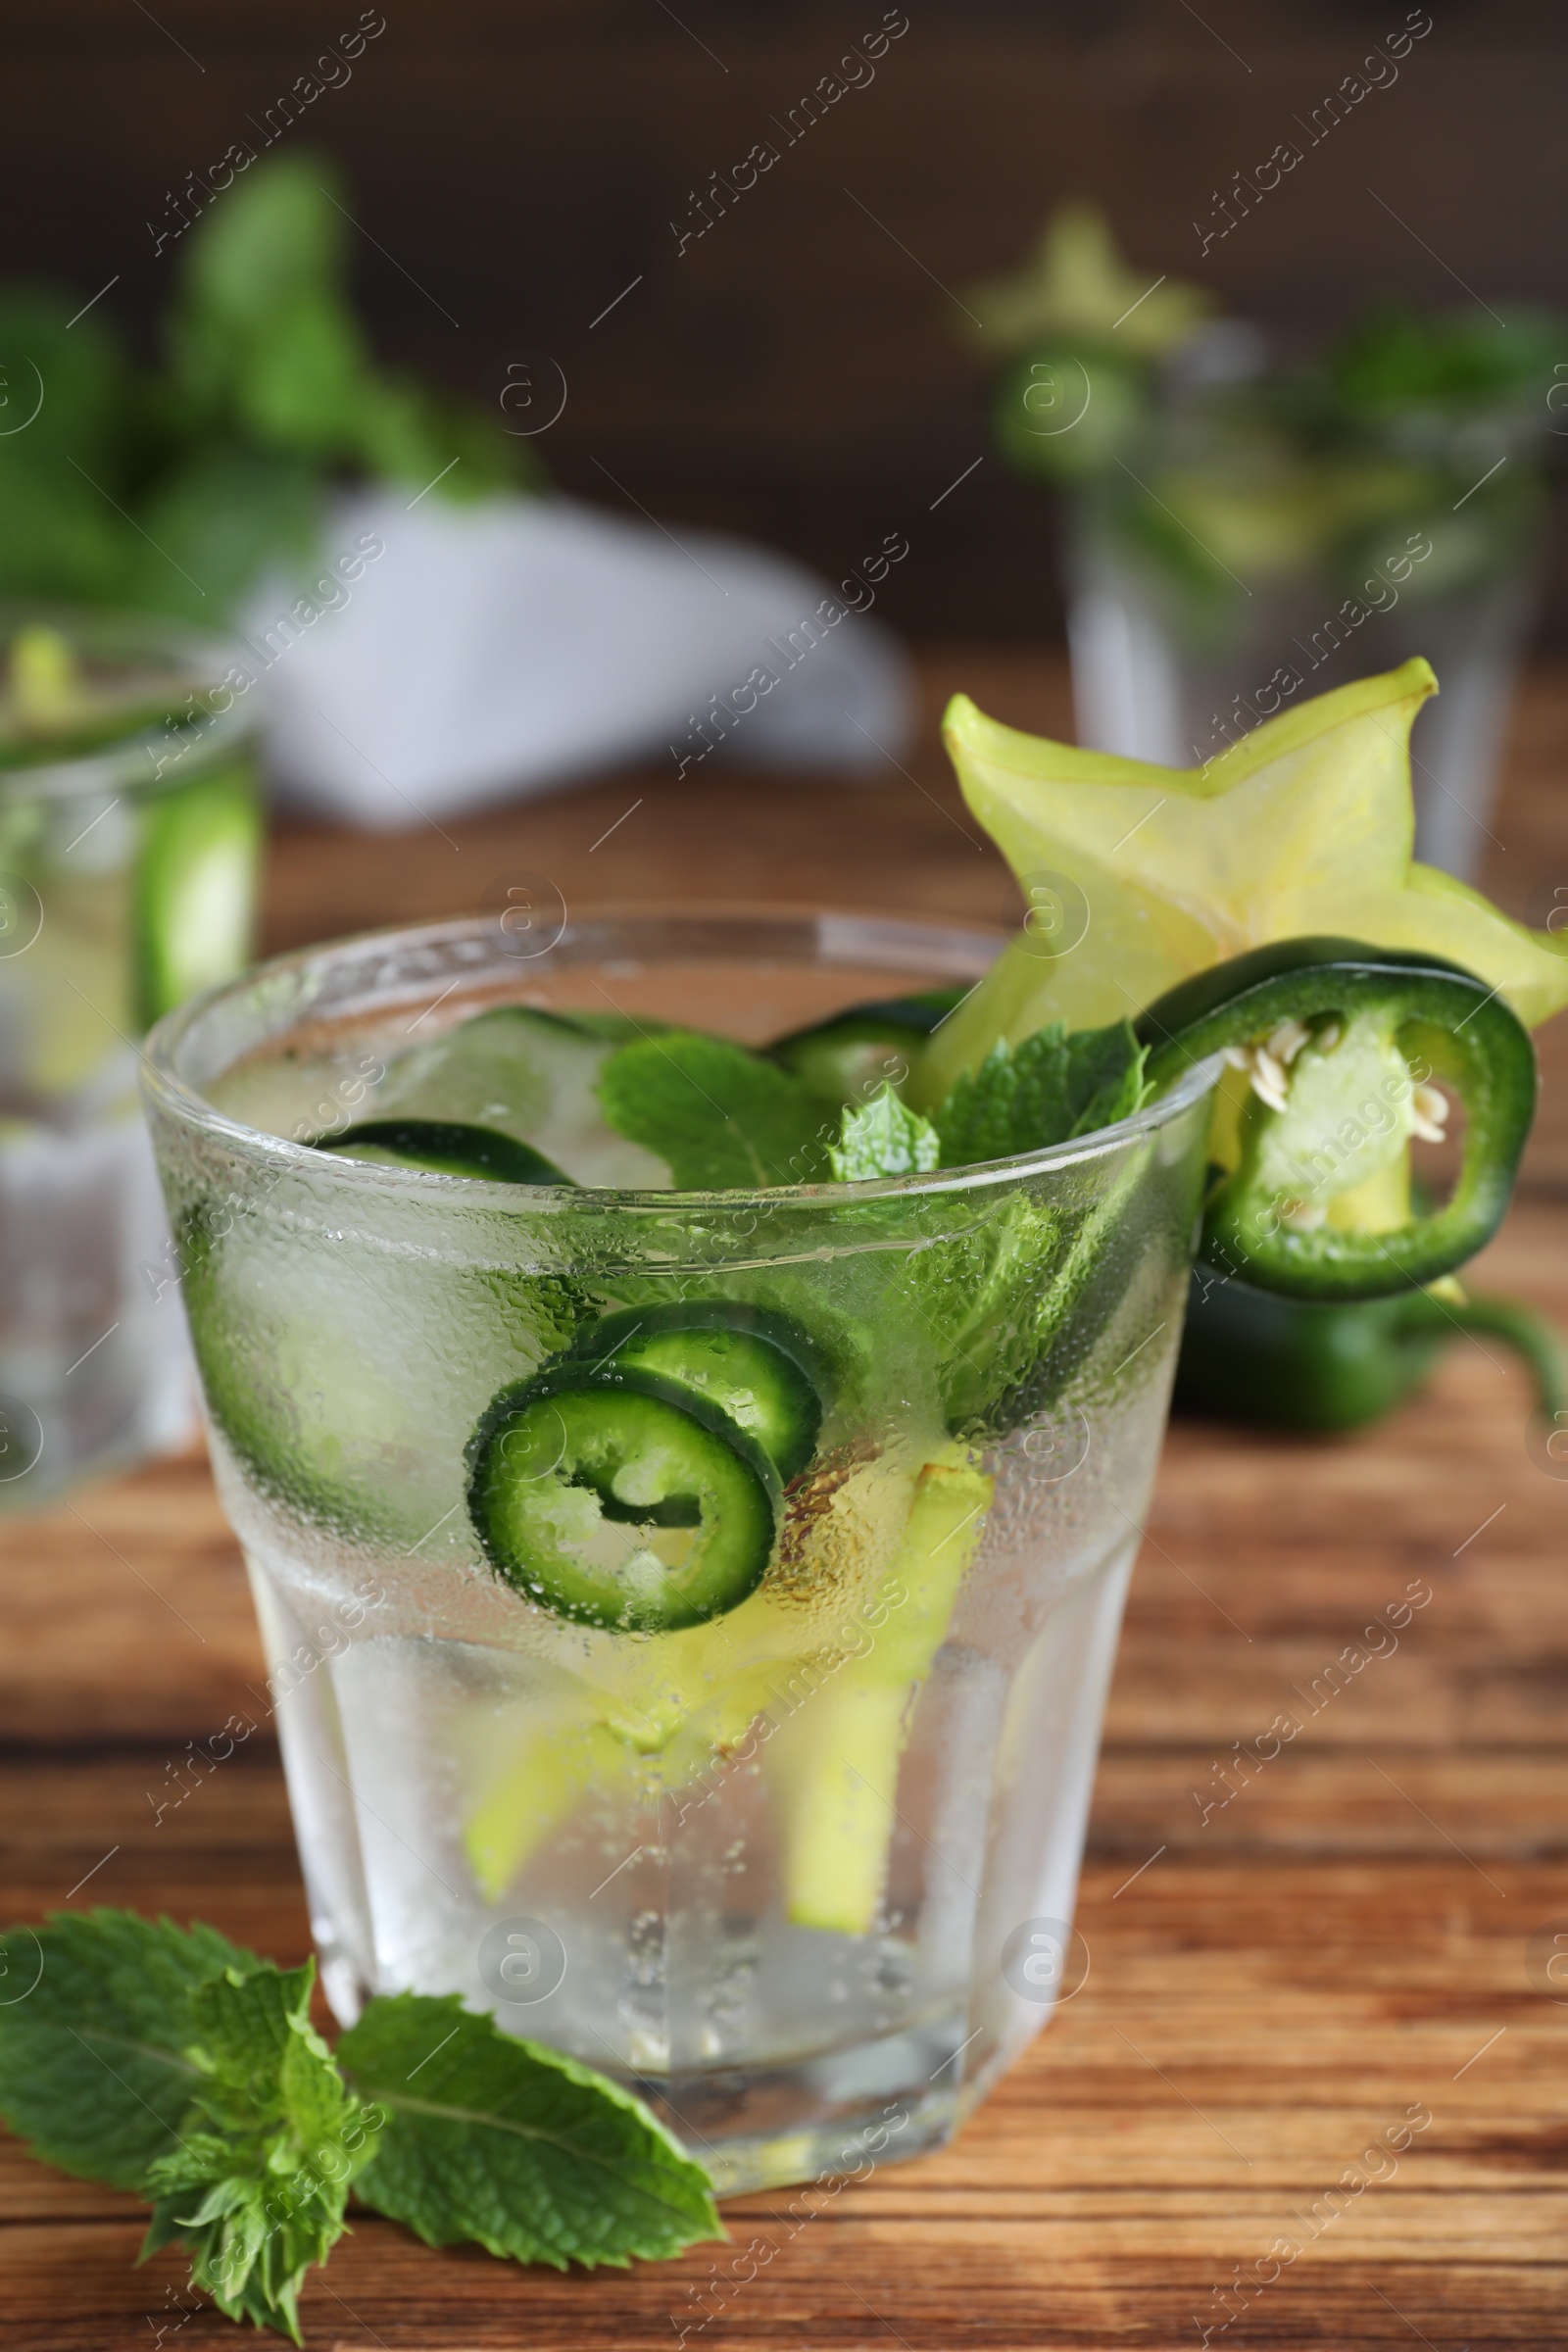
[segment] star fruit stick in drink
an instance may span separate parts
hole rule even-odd
[[[945,1638],[963,1576],[978,1545],[995,1484],[955,1445],[921,1469],[902,1543],[866,1615],[867,1648],[846,1662],[774,1728],[765,1752],[767,1774],[781,1827],[785,1906],[791,1924],[860,1936],[873,1930],[885,1894],[899,1767],[917,1694]]]
[[[892,1519],[905,1513],[892,1557],[854,1615],[850,1648],[840,1639],[802,1648],[799,1621],[759,1594],[726,1617],[664,1639],[679,1658],[637,1655],[647,1712],[637,1713],[631,1675],[614,1715],[605,1713],[609,1692],[579,1693],[541,1715],[536,1701],[522,1711],[499,1772],[493,1766],[464,1829],[465,1847],[485,1899],[496,1901],[540,1844],[584,1798],[625,1792],[641,1777],[644,1794],[681,1800],[717,1762],[764,1746],[768,1782],[780,1815],[786,1910],[793,1924],[860,1935],[873,1928],[884,1890],[894,1823],[893,1797],[913,1701],[944,1638],[962,1577],[977,1546],[995,1483],[954,1445],[921,1468],[912,1491],[901,1480]],[[494,1755],[492,1728],[482,1752]]]
[[[544,1718],[524,1707],[497,1767],[494,1719],[477,1720],[469,1775],[474,1799],[464,1830],[465,1848],[482,1892],[495,1900],[578,1802],[639,1791],[650,1803],[662,1794],[685,1805],[697,1786],[740,1747],[760,1716],[770,1723],[789,1712],[798,1690],[814,1690],[863,1644],[909,1525],[921,1457],[903,1446],[853,1450],[823,1478],[820,1509],[808,1492],[784,1518],[775,1577],[710,1620],[629,1640],[625,1632],[584,1626],[574,1646],[575,1670],[562,1675],[561,1701]],[[900,1591],[917,1593],[918,1562],[911,1560]],[[883,1768],[874,1753],[861,1759],[873,1774]]]

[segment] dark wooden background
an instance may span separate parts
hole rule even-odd
[[[988,461],[933,512],[932,501],[986,449],[984,365],[948,291],[1016,259],[1050,205],[1075,191],[1099,198],[1148,275],[1190,272],[1291,336],[1331,324],[1371,295],[1393,291],[1439,302],[1568,299],[1560,127],[1568,95],[1568,20],[1558,0],[1433,0],[1433,30],[1246,222],[1200,261],[1194,225],[1237,169],[1249,170],[1407,16],[1405,0],[904,0],[910,29],[710,234],[678,258],[670,226],[712,169],[726,172],[884,14],[881,0],[383,0],[386,30],[271,152],[310,142],[335,152],[354,185],[358,288],[381,347],[491,401],[519,348],[553,356],[567,378],[565,414],[537,445],[563,486],[624,506],[601,467],[657,514],[751,531],[838,572],[893,529],[912,542],[883,608],[911,634],[1039,638],[1058,622],[1048,504]],[[62,276],[89,295],[119,274],[103,306],[145,334],[180,248],[154,257],[148,226],[191,169],[203,173],[360,14],[360,0],[52,0],[13,7],[1,28],[0,272]],[[1568,638],[1568,556],[1554,551],[1546,632]]]

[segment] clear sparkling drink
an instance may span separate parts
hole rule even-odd
[[[435,926],[286,958],[164,1025],[153,1045],[149,1103],[223,1495],[253,1581],[324,1984],[345,2020],[373,1992],[450,1992],[638,2089],[730,2191],[937,2143],[1079,1980],[1071,1917],[1105,1688],[1165,1412],[1203,1163],[1208,1073],[1119,1127],[1011,1161],[880,1179],[680,1193],[598,1115],[594,1078],[610,1037],[696,1022],[756,1044],[863,999],[973,979],[997,942],[943,926],[832,917],[712,914]],[[571,1184],[488,1181],[314,1149],[312,1141],[411,1111],[411,1069],[433,1098],[545,1152]],[[763,1407],[811,1392],[803,1428],[712,1439],[734,1365],[759,1358]],[[488,1500],[497,1477],[541,1576],[512,1578]],[[620,1413],[638,1432],[628,1468],[594,1469]],[[645,1350],[608,1404],[603,1364]],[[593,1598],[607,1583],[632,1595],[616,1620]],[[501,1077],[484,1039],[521,1055]],[[691,1469],[649,1468],[686,1444]]]

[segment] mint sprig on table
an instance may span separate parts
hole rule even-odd
[[[144,2195],[154,2209],[141,2259],[172,2242],[189,2252],[192,2278],[225,2313],[300,2339],[296,2298],[306,2275],[343,2235],[348,2193],[436,2245],[469,2240],[516,2261],[624,2265],[723,2235],[707,2176],[635,2097],[565,2056],[511,2036],[453,1997],[404,1994],[373,2000],[332,2053],[308,2022],[315,1962],[286,1973],[208,1929],[101,1909],[0,1936],[0,1973],[11,1996],[0,2008],[0,2113],[36,2155],[66,2172]]]
[[[354,2086],[383,2109],[388,2120],[367,2171],[354,2184],[361,2201],[408,2227],[432,2246],[473,2240],[499,2256],[565,2269],[569,2261],[626,2267],[632,2257],[668,2258],[696,2241],[723,2236],[707,2176],[632,2094],[567,2056],[503,2034],[490,2017],[464,2010],[460,1997],[403,1994],[374,1999],[337,2045],[338,2060]]]
[[[351,2093],[308,2017],[316,1964],[285,1972],[245,1960],[194,1988],[188,2007],[196,2037],[183,2053],[198,2071],[193,2094],[166,2151],[154,2159],[140,2187],[155,2200],[143,2256],[173,2242],[190,2252],[192,2284],[212,2294],[227,2317],[280,2326],[298,2339],[297,2295],[309,2268],[323,2262],[344,2230],[347,2184],[374,2150],[379,2118]]]

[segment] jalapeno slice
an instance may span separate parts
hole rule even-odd
[[[1205,971],[1159,998],[1134,1025],[1151,1052],[1149,1074],[1159,1089],[1210,1054],[1288,1037],[1290,1060],[1268,1063],[1272,1103],[1251,1102],[1243,1120],[1240,1158],[1208,1196],[1200,1252],[1209,1264],[1285,1295],[1317,1299],[1375,1298],[1430,1282],[1463,1263],[1491,1238],[1505,1211],[1536,1102],[1536,1063],[1528,1034],[1511,1010],[1477,976],[1438,958],[1333,938],[1304,938],[1272,944]],[[1460,1171],[1449,1199],[1433,1211],[1381,1231],[1350,1230],[1325,1221],[1323,1204],[1399,1152],[1411,1132],[1412,1059],[1451,1088],[1464,1108],[1466,1127]]]
[[[760,1582],[772,1550],[780,1496],[778,1475],[761,1447],[715,1404],[651,1371],[559,1359],[553,1367],[496,1396],[470,1442],[468,1498],[470,1517],[493,1568],[513,1588],[564,1619],[614,1631],[668,1632],[705,1622],[737,1606]]]
[[[450,1175],[521,1185],[568,1185],[573,1181],[534,1148],[500,1131],[463,1122],[388,1118],[362,1122],[341,1131],[313,1139],[314,1147],[340,1155]]]
[[[831,1390],[831,1374],[822,1353],[794,1321],[768,1309],[725,1298],[620,1310],[589,1328],[573,1342],[570,1356],[609,1367],[647,1370],[716,1405],[765,1451],[785,1485],[804,1468],[812,1455]]]

